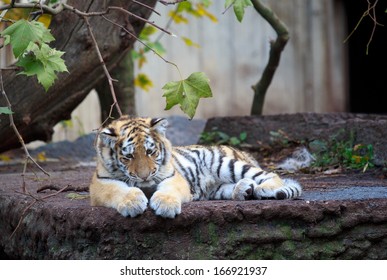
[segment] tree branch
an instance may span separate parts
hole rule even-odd
[[[377,22],[376,15],[376,4],[377,6],[379,0],[376,0],[372,5],[369,0],[367,0],[368,4],[367,10],[365,11],[358,22],[354,28],[344,41],[345,44],[357,29],[360,24],[365,17],[369,16],[374,23],[369,40],[368,40],[366,48],[366,55],[368,55],[369,49],[369,47],[372,41],[374,34],[377,25],[382,26],[384,26],[383,25]]]
[[[269,42],[271,47],[269,55],[269,60],[258,83],[252,86],[254,93],[254,97],[251,112],[252,115],[261,115],[263,109],[264,99],[268,88],[273,78],[275,72],[279,64],[281,54],[286,44],[289,39],[289,34],[288,30],[286,26],[270,8],[266,6],[259,0],[252,0],[253,5],[256,11],[270,24],[277,34],[277,39],[273,42],[274,41]]]
[[[43,169],[32,157],[29,152],[22,137],[17,128],[14,121],[12,112],[11,114],[10,112],[9,117],[10,125],[13,129],[20,143],[21,144],[25,154],[25,161],[23,169],[22,178],[22,190],[25,194],[27,192],[26,187],[25,180],[25,176],[27,165],[29,160],[36,166],[37,166],[39,170],[43,172],[45,175],[50,176],[50,174]],[[2,73],[2,69],[0,69],[0,83],[1,93],[5,100],[8,108],[11,112],[12,110],[12,106],[5,91],[3,81]]]
[[[134,3],[135,3],[141,6],[145,7],[158,15],[160,16],[162,15],[153,8],[151,7],[150,6],[138,1],[134,0],[132,0],[133,2]]]
[[[40,198],[37,198],[29,194],[25,194],[30,196],[35,200],[27,206],[23,211],[17,225],[12,233],[9,238],[12,239],[15,234],[16,233],[25,217],[26,213],[33,205],[39,201],[43,201],[48,198],[55,196],[64,191],[70,186],[68,185],[67,185],[56,192],[52,194],[49,194]]]
[[[113,84],[113,80],[108,70],[104,61],[101,53],[99,49],[98,44],[94,36],[91,26],[87,17],[88,16],[83,16],[83,20],[84,20],[86,24],[94,46],[98,56],[99,60],[102,65],[105,74],[108,80],[109,85],[114,104],[111,105],[111,108],[109,116],[110,116],[113,108],[115,106],[120,116],[122,116],[122,112],[118,103],[117,100]]]
[[[185,1],[187,0],[177,0],[169,2],[170,1],[161,0],[159,0],[157,1],[166,6],[169,5],[174,5]]]
[[[46,5],[45,5],[38,3],[13,3],[16,1],[13,1],[9,4],[8,4],[0,6],[0,11],[6,10],[14,8],[27,8],[31,9],[38,8],[44,11],[44,13],[55,15],[63,11],[63,5],[58,5],[57,8],[52,8]]]

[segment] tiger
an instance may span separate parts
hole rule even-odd
[[[183,203],[200,200],[242,200],[254,199],[258,200],[266,198],[279,200],[299,197],[302,193],[302,186],[294,179],[281,179],[276,173],[263,171],[252,155],[230,146],[209,146],[205,145],[173,146],[166,136],[168,121],[164,118],[133,117],[124,115],[99,130],[95,143],[97,164],[89,189],[91,206],[102,206],[116,209],[123,216],[135,217],[144,213],[148,206],[159,216],[172,219],[181,213]]]

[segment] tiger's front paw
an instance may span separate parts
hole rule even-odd
[[[154,210],[156,215],[159,215],[166,218],[175,218],[175,216],[181,213],[181,200],[174,196],[167,193],[164,193],[157,190],[151,198],[150,203],[150,207]]]
[[[255,181],[251,179],[247,178],[244,178],[237,182],[232,194],[232,199],[235,200],[247,200],[253,198],[254,189],[257,185]]]
[[[127,216],[134,217],[141,214],[146,210],[147,206],[148,200],[144,194],[140,189],[136,188],[130,188],[128,192],[119,203],[118,203],[116,208],[118,212],[122,215],[126,217]]]

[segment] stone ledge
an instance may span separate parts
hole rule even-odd
[[[205,131],[211,131],[214,129],[224,132],[231,136],[239,135],[242,132],[247,132],[247,143],[256,147],[260,147],[257,141],[268,145],[272,145],[270,132],[273,131],[283,130],[291,139],[311,141],[316,139],[329,141],[332,136],[337,140],[348,139],[353,132],[356,143],[372,144],[374,147],[375,158],[380,165],[387,161],[387,141],[386,137],[387,127],[387,115],[374,115],[343,113],[328,113],[324,114],[312,113],[298,113],[294,114],[270,115],[266,116],[220,117],[208,119],[205,127]]]
[[[90,207],[88,199],[70,200],[65,192],[36,203],[28,210],[19,227],[17,226],[24,210],[33,202],[34,198],[19,193],[22,179],[20,175],[2,172],[0,186],[0,257],[15,259],[387,259],[387,185],[385,177],[371,172],[329,175],[297,174],[291,175],[302,182],[305,191],[301,199],[280,201],[267,200],[259,201],[203,201],[184,204],[182,214],[173,220],[156,217],[152,211],[148,210],[138,218],[124,218],[113,209]],[[340,129],[347,131],[355,129],[357,140],[374,145],[380,160],[386,160],[387,150],[385,135],[387,128],[387,116],[377,116],[342,114],[297,114],[276,116],[219,118],[209,120],[206,126],[207,130],[215,126],[220,130],[230,134],[247,131],[250,143],[256,146],[257,140],[269,143],[270,131],[282,129],[294,139],[319,139],[323,136],[328,137]],[[39,187],[49,184],[60,186],[88,187],[94,168],[65,166],[61,162],[47,165],[54,169],[50,177],[37,180],[34,174],[26,174],[28,190],[37,198],[54,192],[49,190],[43,194],[35,193]],[[15,234],[10,238],[16,228]]]
[[[61,193],[44,201],[35,203],[27,212],[20,226],[12,238],[9,238],[15,229],[23,212],[34,200],[30,197],[14,192],[20,188],[20,177],[16,174],[10,174],[16,183],[11,186],[0,185],[0,226],[1,230],[0,243],[3,258],[22,259],[387,259],[387,198],[324,200],[323,193],[329,193],[329,181],[300,178],[305,187],[305,196],[298,200],[275,201],[271,200],[255,201],[203,201],[184,204],[182,214],[173,220],[157,217],[150,209],[138,218],[124,218],[112,209],[97,207],[90,207],[88,199],[74,200],[67,198],[67,193]],[[50,181],[61,185],[86,186],[92,174],[91,168],[83,170],[53,173]],[[36,189],[43,183],[30,181],[28,185],[31,193],[39,197],[47,194],[36,194]],[[350,184],[361,184],[366,192],[372,185],[366,186],[367,182],[355,179]],[[387,194],[387,186],[384,184],[384,194]]]

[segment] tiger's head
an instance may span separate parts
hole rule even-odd
[[[165,138],[165,133],[168,123],[166,119],[160,118],[132,118],[128,116],[123,116],[108,125],[99,132],[97,140],[97,153],[105,168],[114,177],[129,182],[147,182],[154,178],[158,173],[161,167],[167,164],[171,155],[171,143]]]

